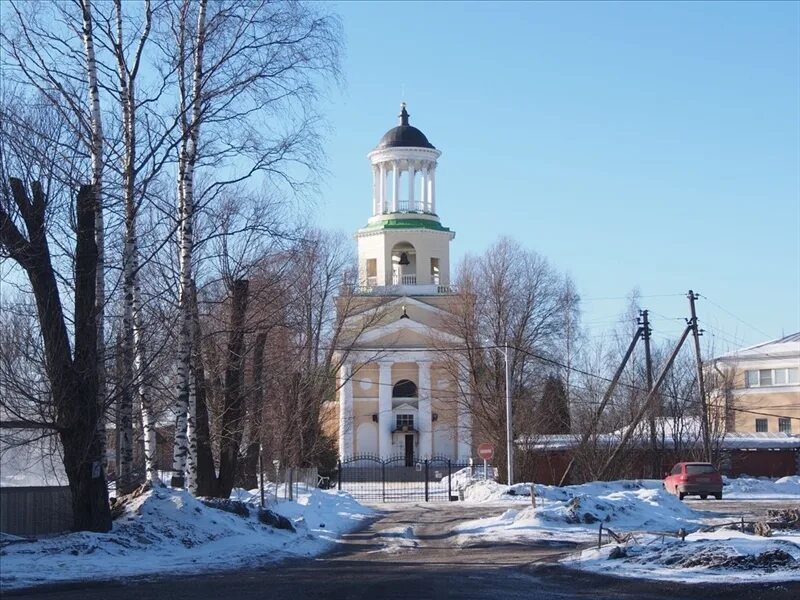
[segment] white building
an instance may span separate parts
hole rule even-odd
[[[459,298],[450,286],[449,246],[456,234],[442,225],[437,213],[436,168],[440,153],[419,129],[409,125],[409,115],[403,103],[399,125],[389,130],[369,155],[373,176],[371,215],[366,226],[357,231],[359,282],[338,299],[349,341],[339,375],[338,408],[335,425],[341,458],[370,453],[385,458],[403,456],[407,465],[432,456],[466,460],[472,453],[470,414],[465,400],[468,381],[466,369],[454,368],[452,351],[445,362],[443,353],[464,343],[446,329],[453,305]]]

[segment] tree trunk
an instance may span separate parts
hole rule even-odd
[[[77,237],[75,253],[74,337],[75,349],[72,357],[60,295],[46,237],[45,212],[47,203],[39,182],[32,183],[33,199],[29,200],[21,179],[10,178],[10,185],[14,200],[25,223],[28,234],[27,241],[0,204],[0,240],[11,256],[26,271],[32,287],[45,351],[46,370],[56,411],[56,422],[64,453],[64,466],[71,491],[74,529],[106,532],[112,527],[103,462],[105,453],[104,438],[100,434],[101,410],[97,400],[98,370],[95,292],[97,260],[97,250],[94,238],[96,196],[91,185],[81,187],[77,200]]]
[[[241,458],[240,478],[242,486],[246,489],[253,489],[258,487],[258,460],[261,444],[261,435],[263,412],[263,372],[264,354],[267,336],[265,332],[259,332],[256,337],[253,349],[252,368],[253,389],[246,425],[249,431],[248,442],[244,454]]]
[[[173,468],[176,472],[173,485],[184,485],[189,446],[187,427],[190,407],[191,333],[191,311],[189,305],[189,288],[193,283],[191,269],[193,247],[194,181],[194,169],[196,162],[201,116],[203,57],[205,38],[205,19],[207,0],[201,0],[198,13],[195,47],[193,58],[191,104],[191,121],[183,127],[179,165],[179,192],[181,225],[179,230],[180,256],[180,296],[179,300],[181,325],[179,334],[177,376],[176,426],[173,459]],[[187,104],[182,94],[182,108]],[[181,51],[181,62],[186,58]],[[179,72],[183,73],[182,63]],[[197,427],[192,427],[193,434]]]
[[[197,468],[196,487],[193,493],[200,496],[217,496],[217,481],[210,436],[210,431],[206,401],[206,381],[200,342],[202,338],[197,305],[196,290],[192,288],[192,313],[193,337],[196,342],[193,349],[193,376],[195,384],[195,405],[196,470]]]
[[[95,290],[96,320],[97,333],[95,337],[97,346],[97,401],[100,413],[98,424],[98,431],[103,439],[105,434],[104,418],[106,394],[105,334],[104,324],[105,304],[105,267],[103,181],[103,162],[104,142],[97,71],[97,64],[94,46],[93,23],[91,0],[81,0],[83,34],[90,113],[91,134],[90,149],[92,184],[95,205],[94,210],[94,232],[97,257]]]
[[[218,492],[220,497],[228,497],[232,489],[237,469],[237,464],[243,429],[243,405],[242,396],[244,333],[244,324],[248,298],[248,280],[235,280],[233,284],[231,304],[231,315],[226,363],[224,401],[222,416],[220,447],[220,465],[218,483]]]

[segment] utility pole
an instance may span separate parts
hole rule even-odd
[[[595,479],[602,480],[616,460],[635,431],[645,414],[649,410],[653,398],[662,384],[678,353],[691,330],[691,325],[687,325],[662,370],[648,394],[645,400],[629,426],[624,432],[622,438],[617,446],[605,463]]]
[[[625,354],[606,391],[588,429],[584,432],[578,446],[566,468],[559,482],[559,486],[564,486],[568,479],[574,464],[577,455],[579,455],[593,433],[599,422],[601,416],[616,387],[626,365],[631,356],[638,341],[643,336],[643,329],[640,325],[636,331]]]
[[[652,331],[649,324],[649,310],[641,310],[640,315],[639,324],[642,329],[642,338],[644,343],[645,357],[646,379],[648,393],[653,389],[652,363],[650,341]],[[656,478],[660,476],[659,472],[661,467],[658,449],[658,445],[656,425],[656,414],[661,412],[658,409],[658,404],[654,403],[653,408],[650,412],[649,423],[652,460],[651,467],[651,477]]]
[[[690,304],[691,317],[689,321],[689,327],[691,328],[694,340],[697,374],[697,379],[700,396],[701,408],[701,432],[703,440],[703,448],[705,460],[711,462],[711,449],[708,408],[706,398],[704,380],[703,365],[701,357],[700,344],[699,338],[703,331],[698,329],[698,320],[696,315],[695,302],[700,296],[689,289],[687,296]]]
[[[507,485],[513,485],[514,481],[513,464],[513,442],[512,419],[511,388],[510,375],[509,348],[507,341],[504,347],[505,367],[505,381],[506,387],[505,391],[506,401],[506,424],[507,446]]]

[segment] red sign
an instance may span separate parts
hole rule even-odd
[[[477,451],[478,456],[482,459],[487,461],[492,459],[494,454],[494,450],[492,445],[488,443],[483,443],[478,446]]]

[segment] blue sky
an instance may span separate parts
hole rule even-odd
[[[623,298],[637,285],[653,315],[656,335],[669,336],[680,330],[688,308],[683,294],[691,287],[708,298],[698,301],[698,315],[718,348],[756,343],[800,328],[800,3],[764,3],[385,3],[338,3],[346,34],[345,85],[324,107],[332,127],[326,146],[329,163],[317,212],[320,224],[351,233],[364,224],[370,213],[371,175],[366,155],[396,121],[400,100],[406,99],[412,120],[443,153],[437,175],[437,208],[444,224],[458,232],[451,249],[454,265],[465,252],[479,252],[501,235],[512,236],[548,258],[560,269],[571,274],[584,300],[584,318],[594,335],[610,327],[627,302]]]

